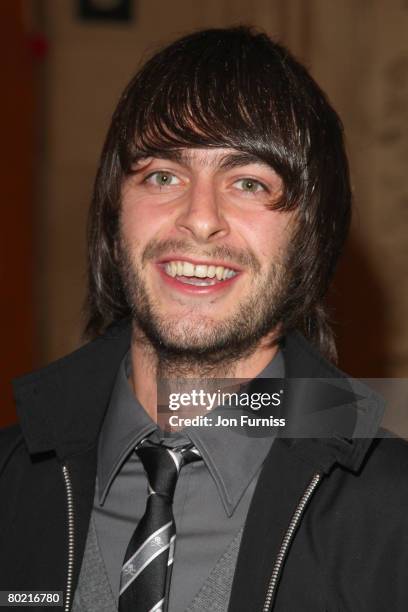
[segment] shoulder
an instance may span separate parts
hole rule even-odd
[[[24,444],[20,426],[16,424],[2,429],[0,429],[0,475],[7,463],[10,458],[16,450],[19,447]]]
[[[333,474],[335,484],[337,483],[339,515],[356,517],[360,516],[369,521],[374,520],[381,521],[383,526],[387,525],[392,529],[401,519],[405,525],[403,529],[406,533],[407,526],[405,509],[408,505],[408,442],[403,439],[381,432],[384,437],[380,437],[374,440],[358,472],[351,472],[345,469],[336,470],[337,474]]]
[[[400,484],[408,491],[408,441],[386,431],[382,430],[380,432],[381,437],[377,438],[373,443],[365,463],[362,467],[362,471],[367,473],[367,476],[370,476],[385,484],[385,482]]]
[[[338,466],[333,471],[327,478],[323,479],[312,504],[313,512],[310,518],[313,533],[318,533],[319,542],[331,541],[334,551],[341,550],[346,546],[349,562],[356,573],[361,571],[361,555],[363,550],[370,559],[386,559],[389,554],[404,567],[408,561],[408,524],[406,510],[408,506],[408,441],[392,436],[374,439],[363,463],[357,472]]]
[[[6,453],[16,445],[22,440],[22,436],[21,429],[18,423],[4,428],[0,429],[0,457]]]

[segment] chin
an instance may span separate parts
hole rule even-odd
[[[177,353],[185,352],[188,353],[204,353],[221,348],[223,344],[222,338],[225,333],[225,327],[222,322],[215,321],[209,317],[201,316],[192,316],[189,314],[185,319],[178,317],[166,317],[162,319],[152,318],[147,326],[143,325],[144,331],[157,348],[162,348]]]
[[[217,326],[214,321],[201,318],[200,320],[195,321],[190,318],[188,325],[180,321],[172,325],[167,322],[165,326],[160,326],[160,330],[158,334],[162,338],[163,344],[186,350],[191,349],[205,349],[214,344],[214,340],[220,335],[217,332]]]

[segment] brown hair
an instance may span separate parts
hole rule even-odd
[[[302,65],[298,63],[284,47],[274,42],[265,34],[248,27],[199,31],[176,41],[153,56],[128,84],[116,108],[103,150],[96,179],[88,226],[89,264],[86,335],[92,338],[104,332],[109,325],[131,314],[115,259],[114,248],[118,230],[121,184],[136,159],[168,150],[187,147],[231,147],[256,156],[271,165],[283,179],[284,195],[276,207],[284,210],[297,209],[299,223],[290,263],[292,282],[280,315],[284,331],[298,328],[328,357],[335,358],[335,347],[332,333],[327,321],[323,300],[349,228],[351,203],[348,163],[344,148],[341,121],[324,94]]]

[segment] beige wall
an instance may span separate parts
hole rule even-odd
[[[356,298],[365,302],[359,321],[364,336],[364,326],[369,339],[367,343],[373,355],[372,366],[373,374],[382,373],[389,376],[408,376],[408,178],[406,170],[408,155],[408,4],[398,1],[348,2],[314,2],[315,10],[309,59],[314,74],[329,93],[345,122],[355,195],[355,213],[353,255],[361,261],[362,280],[367,277],[367,291],[356,290]],[[355,296],[350,288],[347,298],[351,304]],[[370,315],[375,310],[378,326]]]
[[[405,169],[407,157],[408,61],[408,7],[400,0],[252,0],[173,0],[138,0],[135,21],[127,25],[109,25],[82,23],[75,18],[70,0],[49,0],[45,2],[47,26],[51,47],[46,70],[44,127],[45,153],[42,159],[43,176],[42,217],[39,229],[41,300],[39,315],[42,340],[41,361],[46,362],[69,351],[79,344],[80,315],[85,283],[85,256],[84,237],[86,213],[98,156],[113,108],[120,92],[139,63],[144,52],[193,28],[228,25],[243,22],[259,25],[288,45],[309,67],[344,119],[352,165],[357,214],[354,226],[352,243],[340,274],[334,302],[338,303],[342,321],[339,331],[346,361],[357,374],[408,376],[408,239],[408,185]],[[357,339],[360,351],[353,350]],[[365,367],[358,368],[366,358]]]

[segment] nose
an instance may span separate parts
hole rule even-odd
[[[209,180],[204,179],[198,181],[190,188],[176,222],[177,229],[184,234],[194,238],[196,242],[211,242],[224,237],[229,233],[229,226],[223,214],[221,197],[217,192],[216,186]]]

